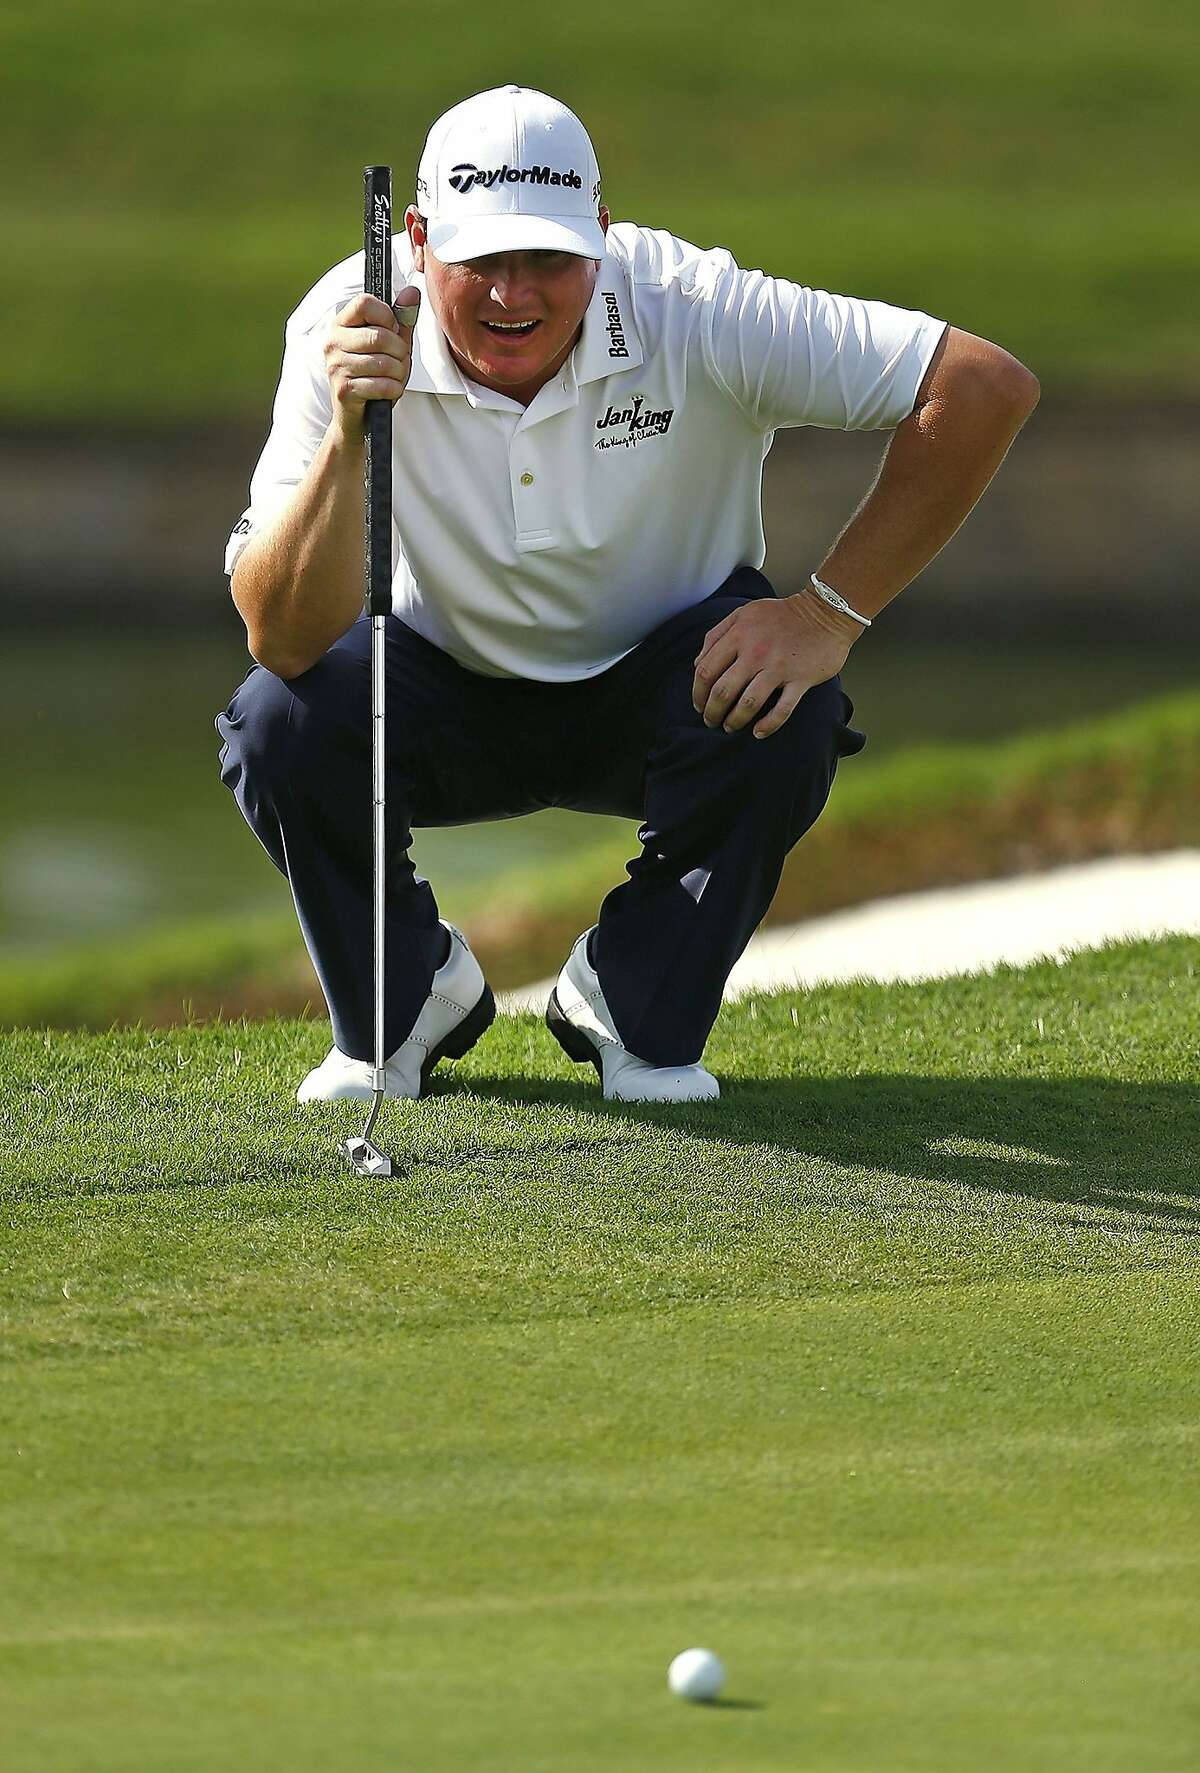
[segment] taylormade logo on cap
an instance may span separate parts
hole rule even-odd
[[[599,219],[600,173],[592,144],[580,120],[560,101],[532,89],[510,85],[469,97],[441,116],[429,131],[417,174],[417,206],[425,220],[427,246],[435,256],[452,263],[509,251],[558,251],[600,260],[606,251]]]
[[[582,180],[573,169],[561,173],[546,166],[519,169],[506,166],[483,172],[471,164],[458,164],[452,170],[447,182],[451,187],[465,195],[477,184],[490,189],[498,183],[505,181],[516,183],[530,182],[538,185],[561,186],[576,189],[582,189]]]

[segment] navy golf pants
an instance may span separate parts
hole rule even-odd
[[[434,892],[410,860],[411,829],[509,818],[553,806],[638,819],[641,850],[601,906],[593,953],[606,1001],[628,1051],[657,1066],[697,1062],[718,1013],[727,976],[771,904],[787,853],[818,817],[829,795],[839,756],[861,750],[866,738],[848,726],[854,708],[837,677],[810,689],[781,728],[765,740],[706,727],[691,703],[695,660],[707,632],[738,606],[775,593],[760,572],[742,567],[711,596],[666,621],[612,667],[586,680],[557,683],[485,676],[468,671],[397,618],[386,619],[388,829],[385,1053],[404,1042],[427,997],[444,944]],[[364,614],[309,670],[286,682],[256,664],[215,723],[222,739],[221,776],[274,864],[288,877],[302,932],[328,1004],[336,1045],[351,1058],[373,1055],[373,970],[370,670],[371,624]]]

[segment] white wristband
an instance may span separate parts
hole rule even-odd
[[[872,620],[861,615],[850,607],[848,603],[834,590],[822,581],[813,572],[810,576],[810,583],[815,592],[830,606],[851,617],[865,628],[872,625]]]

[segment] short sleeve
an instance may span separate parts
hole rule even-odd
[[[323,329],[298,310],[286,324],[281,372],[273,407],[271,431],[252,475],[248,505],[228,539],[225,556],[225,572],[231,575],[251,536],[281,509],[304,477],[319,448],[332,417],[332,399],[324,366]]]
[[[845,430],[893,429],[911,414],[920,385],[946,325],[926,314],[875,301],[828,293],[738,267],[722,254],[725,263],[714,278],[706,305],[706,368],[755,425],[762,430],[804,425]]]

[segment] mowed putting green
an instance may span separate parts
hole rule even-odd
[[[6,1383],[0,1396],[0,1696],[6,1773],[216,1769],[754,1770],[1185,1769],[1196,1761],[1197,1379],[1198,944],[1179,938],[968,980],[784,994],[725,1009],[708,1051],[726,1096],[711,1107],[642,1109],[605,1105],[533,1017],[503,1021],[426,1103],[389,1107],[384,1141],[405,1169],[386,1184],[356,1179],[336,1151],[359,1110],[296,1108],[295,1079],[324,1049],[321,1027],[290,1021],[95,1035],[11,1033],[3,1044]],[[728,1704],[688,1708],[665,1692],[669,1658],[697,1642],[717,1649],[729,1666]]]

